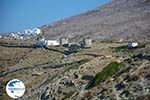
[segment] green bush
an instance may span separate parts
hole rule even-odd
[[[115,74],[122,68],[125,66],[121,63],[116,62],[112,62],[106,66],[103,70],[95,75],[94,79],[91,83],[87,85],[86,89],[88,89],[92,87],[96,86],[101,82],[105,81],[108,77],[110,77]]]

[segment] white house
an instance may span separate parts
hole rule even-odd
[[[25,38],[22,36],[20,36],[20,39],[23,40]]]
[[[37,28],[33,28],[33,33],[38,34],[42,33],[41,32],[41,30]]]
[[[128,45],[129,48],[133,48],[138,47],[138,42],[129,42]]]
[[[36,46],[40,47],[49,46],[56,46],[60,45],[59,41],[55,40],[46,40],[43,38],[37,41],[36,42]]]
[[[18,39],[19,37],[19,35],[14,33],[10,33],[9,36],[14,39]]]
[[[55,40],[45,40],[46,45],[48,46],[52,45],[50,46],[55,46],[60,45],[59,41]]]
[[[34,29],[27,29],[24,31],[25,35],[36,35],[41,33],[41,30],[37,28],[32,28]]]
[[[26,29],[24,32],[25,35],[31,35],[32,31],[31,29]]]
[[[69,43],[69,39],[66,37],[61,37],[59,41],[60,43],[60,45],[64,45]]]

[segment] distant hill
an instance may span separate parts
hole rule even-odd
[[[76,40],[81,39],[88,36],[92,37],[94,39],[115,39],[134,40],[140,40],[138,41],[148,40],[150,37],[150,0],[114,0],[109,3],[93,10],[88,11],[84,13],[64,19],[49,25],[45,25],[40,28],[43,30],[45,36],[50,39],[56,39],[61,37],[62,36],[68,36],[71,38]]]

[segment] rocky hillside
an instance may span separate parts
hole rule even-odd
[[[5,87],[8,81],[15,78],[22,80],[24,82],[26,89],[24,96],[18,99],[23,100],[141,100],[141,98],[144,100],[149,100],[150,96],[150,60],[150,42],[141,43],[137,48],[131,49],[126,48],[127,43],[118,43],[110,41],[105,42],[103,41],[93,41],[91,48],[81,49],[77,52],[69,55],[65,55],[66,48],[61,46],[54,47],[40,48],[36,48],[29,44],[30,41],[24,41],[0,39],[0,52],[1,50],[0,59],[0,100],[11,100],[11,98],[6,94]]]
[[[109,3],[101,7],[86,12],[79,15],[73,16],[69,18],[62,20],[61,20],[50,25],[45,25],[42,27],[43,31],[44,32],[46,37],[51,38],[58,38],[62,36],[69,36],[70,38],[77,39],[77,40],[87,36],[89,36],[95,39],[115,39],[134,40],[138,40],[142,41],[150,38],[150,1],[148,0],[114,0]]]
[[[46,38],[52,39],[61,37],[62,36],[68,36],[74,40],[79,40],[85,37],[89,36],[95,39],[92,43],[91,47],[87,48],[78,48],[75,52],[66,50],[70,50],[66,46],[49,46],[40,48],[33,45],[31,40],[16,40],[8,38],[0,38],[0,100],[12,100],[7,94],[5,89],[7,82],[13,79],[19,79],[23,81],[25,85],[26,89],[25,94],[18,100],[150,100],[150,40],[148,40],[150,37],[150,0],[113,0],[113,1],[101,7],[70,18],[59,21],[52,24],[41,27]],[[137,47],[129,48],[128,45],[128,41],[113,41],[113,39],[136,40],[140,41]],[[103,39],[101,40],[95,40],[97,39]]]

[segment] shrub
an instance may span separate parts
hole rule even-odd
[[[116,62],[112,62],[106,66],[102,71],[96,74],[93,81],[88,85],[87,85],[86,89],[88,89],[98,85],[99,83],[104,81],[109,77],[110,77],[115,74],[122,68],[125,66],[121,63]]]

